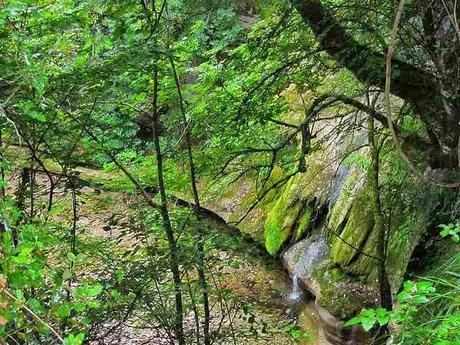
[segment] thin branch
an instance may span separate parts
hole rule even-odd
[[[36,319],[49,329],[53,334],[60,342],[64,344],[64,340],[56,330],[39,316],[25,305],[5,288],[3,288],[2,291],[6,296],[15,301],[19,303],[20,303],[22,309],[23,309],[33,316]]]
[[[283,126],[296,129],[299,126],[285,122],[271,118],[266,119],[270,122]]]

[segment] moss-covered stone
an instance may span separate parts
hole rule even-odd
[[[408,264],[415,248],[424,232],[429,228],[431,220],[430,218],[431,210],[422,204],[419,204],[409,208],[405,207],[403,211],[400,211],[399,217],[394,217],[393,225],[390,234],[388,249],[387,260],[388,273],[390,278],[390,282],[394,292],[398,290],[402,282],[407,269]],[[426,200],[430,200],[429,194],[425,193]],[[431,207],[435,206],[437,202],[432,202]]]
[[[347,220],[346,224],[342,232],[332,237],[332,241],[331,257],[332,261],[343,266],[347,266],[360,253],[355,248],[360,249],[372,232],[374,224],[374,216],[371,201],[370,203],[371,197],[369,188],[365,188],[361,190],[355,199]]]
[[[335,266],[333,263],[329,262],[318,267],[314,270],[312,275],[321,292],[316,301],[318,304],[325,308],[335,316],[341,319],[347,319],[359,312],[362,308],[375,306],[378,293],[377,287],[373,285],[358,283],[355,278],[349,275],[343,270]]]
[[[379,267],[379,262],[375,259],[365,255],[359,254],[354,262],[346,268],[348,272],[357,275],[364,277],[364,281],[376,281],[378,277]],[[379,235],[378,231],[371,231],[368,237],[363,245],[361,249],[363,253],[377,257],[378,255],[378,251]]]
[[[289,237],[301,210],[301,204],[298,199],[296,194],[297,188],[297,178],[293,177],[286,185],[282,194],[273,207],[268,213],[265,223],[264,233],[265,243],[268,252],[273,255],[277,253],[283,244]]]
[[[300,220],[299,220],[297,228],[295,230],[294,241],[298,241],[308,229],[314,210],[314,207],[310,204],[306,204],[306,205],[301,212],[302,212]]]
[[[339,144],[323,134],[318,135],[315,141],[316,148],[326,143],[323,148],[312,152],[306,157],[307,171],[294,176],[284,186],[269,192],[239,225],[242,230],[265,244],[268,252],[276,255],[289,239],[293,243],[305,238],[305,231],[311,227],[313,213],[321,226],[311,230],[316,233],[322,231],[330,244],[329,267],[318,267],[317,281],[321,291],[321,304],[339,316],[356,311],[367,303],[356,290],[369,291],[375,288],[378,269],[378,261],[361,253],[366,253],[376,257],[379,234],[374,229],[374,214],[372,194],[367,181],[367,170],[370,162],[366,148],[356,152],[356,147],[365,145],[366,137],[362,132],[342,140]],[[390,232],[387,265],[393,291],[399,288],[412,253],[422,234],[427,229],[436,201],[428,200],[427,189],[411,179],[406,166],[390,146],[381,150],[380,181],[384,211],[391,210]],[[238,220],[257,199],[257,185],[253,176],[245,176],[243,180],[232,186],[225,185],[219,186],[217,202],[222,205],[231,204],[231,211],[223,210],[227,220]],[[272,173],[268,186],[286,177],[287,172],[278,166]],[[336,163],[345,157],[345,153],[356,153],[338,168]],[[333,123],[324,125],[324,132],[333,127]],[[392,196],[396,187],[398,191],[396,198]]]
[[[337,232],[342,224],[346,219],[352,206],[356,196],[361,189],[362,185],[364,172],[360,169],[351,169],[344,183],[339,195],[337,199],[330,210],[327,217],[327,222],[328,228],[332,231]]]
[[[296,175],[297,180],[299,197],[304,200],[311,200],[316,199],[318,204],[323,204],[326,202],[331,180],[334,173],[331,163],[331,157],[323,150],[317,150],[310,154],[306,159],[307,170],[305,173]]]

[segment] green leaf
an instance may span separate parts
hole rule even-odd
[[[361,323],[363,327],[366,331],[369,331],[374,326],[376,322],[375,311],[374,309],[363,309],[360,314],[361,319]]]
[[[429,302],[429,300],[426,296],[416,295],[413,299],[414,302],[418,304],[424,304]]]
[[[19,300],[24,300],[24,294],[22,290],[17,289],[15,292],[16,298]]]
[[[382,326],[388,324],[388,323],[390,319],[390,313],[385,309],[380,307],[376,309],[376,316],[378,323]]]
[[[72,334],[71,334],[67,337],[64,340],[64,344],[67,345],[81,345],[83,342],[85,337],[85,333],[80,333],[76,335]]]
[[[73,307],[75,310],[76,311],[80,313],[84,311],[86,306],[85,307],[85,303],[75,303],[74,302]]]
[[[89,285],[86,283],[82,286],[76,288],[73,293],[75,298],[79,299],[93,297],[97,296],[101,291],[102,291],[103,287],[101,284]]]
[[[365,331],[368,331],[373,328],[376,322],[376,320],[375,319],[367,318],[363,318],[361,323]]]
[[[69,315],[70,317],[71,308],[68,303],[66,303],[64,304],[58,308],[57,313],[59,317],[63,319],[68,317]]]
[[[67,255],[67,259],[71,262],[75,262],[76,258],[77,258],[75,254],[71,252],[70,251]]]
[[[90,297],[94,297],[98,295],[102,292],[103,288],[104,287],[100,284],[96,284],[94,285],[88,289],[88,293],[87,296]]]
[[[27,302],[29,305],[31,310],[38,314],[42,314],[45,310],[44,308],[38,300],[34,298],[30,298]]]
[[[417,282],[417,289],[419,293],[431,293],[436,291],[436,289],[434,288],[432,283],[427,281]]]
[[[44,74],[40,74],[35,78],[33,80],[33,86],[37,92],[39,96],[42,96],[44,92],[45,87],[47,82],[47,76]]]
[[[397,295],[397,299],[399,303],[403,303],[407,302],[410,298],[411,297],[410,293],[406,291],[402,291]]]
[[[358,317],[355,317],[349,320],[344,324],[347,327],[352,326],[358,324],[360,324],[361,323],[361,319],[358,315]]]
[[[415,287],[415,283],[412,281],[405,281],[403,287],[404,285],[404,291],[409,292],[411,292]]]

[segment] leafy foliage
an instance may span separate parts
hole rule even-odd
[[[205,328],[202,324],[206,293],[210,293],[213,306],[220,305],[220,324],[211,326],[212,341],[235,335],[232,313],[241,315],[254,339],[268,334],[268,324],[246,308],[233,291],[222,286],[232,269],[246,265],[247,253],[221,261],[222,251],[246,248],[241,240],[229,239],[214,231],[222,224],[204,221],[199,209],[191,206],[191,178],[197,179],[201,199],[205,201],[209,190],[247,179],[255,182],[248,213],[267,198],[277,205],[268,216],[264,240],[269,253],[275,255],[291,238],[291,226],[301,225],[294,242],[304,237],[306,228],[321,223],[316,194],[308,217],[288,219],[284,211],[302,203],[296,189],[291,195],[278,196],[289,179],[310,169],[307,156],[322,151],[326,145],[341,143],[352,150],[338,166],[368,170],[371,163],[361,148],[350,147],[356,132],[362,132],[364,112],[355,108],[372,90],[351,70],[344,70],[345,60],[326,53],[328,48],[287,1],[232,0],[153,0],[148,1],[0,0],[0,217],[1,253],[0,342],[57,344],[61,333],[65,344],[76,345],[107,337],[141,320],[148,328],[162,331],[171,342],[177,334],[177,305],[181,302],[185,316],[193,315],[195,326],[185,336],[200,344]],[[399,106],[398,133],[411,148],[410,154],[420,168],[428,166],[427,152],[456,145],[444,145],[444,139],[459,138],[451,133],[459,121],[441,123],[444,136],[434,131],[438,117],[423,118],[419,111],[440,102],[444,109],[458,109],[458,78],[455,69],[441,66],[457,66],[455,53],[459,47],[443,37],[437,45],[419,35],[429,18],[420,14],[427,6],[414,1],[408,5],[398,58],[432,75],[442,84],[443,96],[422,101],[423,108],[411,99]],[[455,265],[447,278],[406,283],[398,298],[399,308],[391,312],[381,309],[366,309],[347,324],[361,324],[367,330],[394,322],[405,328],[417,317],[434,326],[405,336],[404,341],[416,341],[430,335],[440,343],[458,340],[453,326],[458,320],[458,301],[453,296],[458,269]],[[360,45],[348,53],[359,59],[364,48],[377,53],[386,48],[395,2],[378,0],[371,7],[359,1],[316,1],[344,27],[344,32]],[[377,135],[382,139],[382,190],[390,205],[395,194],[403,200],[395,207],[400,214],[412,212],[415,192],[395,193],[395,189],[412,186],[407,169],[388,140],[382,108],[377,99],[374,111],[381,117]],[[395,247],[405,247],[412,227],[409,220],[391,238]],[[460,224],[441,225],[441,236],[459,242]],[[284,331],[295,341],[310,341],[310,335],[291,324]],[[372,78],[383,70],[379,57],[360,67]],[[426,308],[449,295],[448,300],[429,321],[425,321]],[[170,269],[175,264],[181,281],[172,283]],[[161,155],[153,154],[152,138],[158,139]],[[210,272],[212,281],[202,283],[202,272]],[[97,221],[83,215],[85,209],[97,215]],[[163,178],[168,193],[157,188]],[[330,127],[332,131],[324,136],[320,129]],[[165,234],[164,228],[171,222],[172,231]],[[161,121],[154,126],[152,119],[157,115]],[[121,209],[129,201],[128,214]],[[404,71],[394,70],[395,79]],[[98,201],[98,193],[108,194]],[[163,171],[157,168],[161,160]]]
[[[460,242],[460,235],[459,237],[460,231],[460,223],[458,222],[456,223],[450,223],[446,225],[444,224],[440,225],[441,230],[440,234],[443,238],[446,237],[450,237],[453,241],[457,243]]]
[[[347,321],[346,326],[360,324],[367,332],[373,328],[390,324],[397,327],[393,335],[397,344],[418,344],[423,343],[440,345],[445,344],[456,344],[460,339],[460,334],[457,327],[460,316],[460,306],[458,298],[458,273],[459,255],[455,254],[444,265],[432,272],[433,276],[423,278],[416,282],[406,280],[402,291],[395,297],[398,303],[395,310],[389,311],[382,308],[372,309],[363,309],[359,315]]]
[[[67,260],[60,260],[59,264],[50,267],[49,262],[57,259],[51,253],[58,254],[60,241],[59,233],[63,229],[54,227],[58,224],[30,223],[21,226],[17,229],[19,236],[17,246],[13,242],[12,233],[8,231],[2,234],[2,245],[3,253],[0,263],[3,273],[0,277],[2,284],[2,297],[0,315],[0,338],[16,339],[31,343],[35,341],[46,341],[50,343],[57,339],[49,330],[67,325],[69,329],[69,336],[65,339],[65,343],[77,345],[82,343],[85,337],[84,331],[89,324],[88,312],[100,307],[100,302],[96,299],[103,289],[102,285],[87,280],[82,286],[72,287],[72,283],[74,275],[72,267],[75,258],[69,254]],[[12,228],[18,225],[10,224]],[[6,214],[4,208],[2,214]]]

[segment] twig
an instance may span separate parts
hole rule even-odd
[[[41,318],[38,315],[25,305],[21,304],[21,308],[25,310],[30,314],[36,319],[48,328],[53,334],[56,338],[58,338],[61,343],[64,343],[64,340],[55,329],[46,322]],[[15,301],[20,303],[22,302],[18,299],[6,289],[3,288],[2,291],[6,296]]]
[[[17,127],[16,123],[7,116],[6,111],[4,108],[0,107],[0,116],[4,117],[7,121],[8,122],[12,125],[15,131],[19,141],[19,146],[22,146],[21,139],[22,138],[19,132],[18,125]]]
[[[456,33],[457,37],[460,43],[460,28],[458,24],[456,11],[457,5],[457,0],[455,0],[454,4],[453,13],[451,13],[449,8],[446,3],[445,0],[441,0],[446,10],[448,17],[452,24]]]

